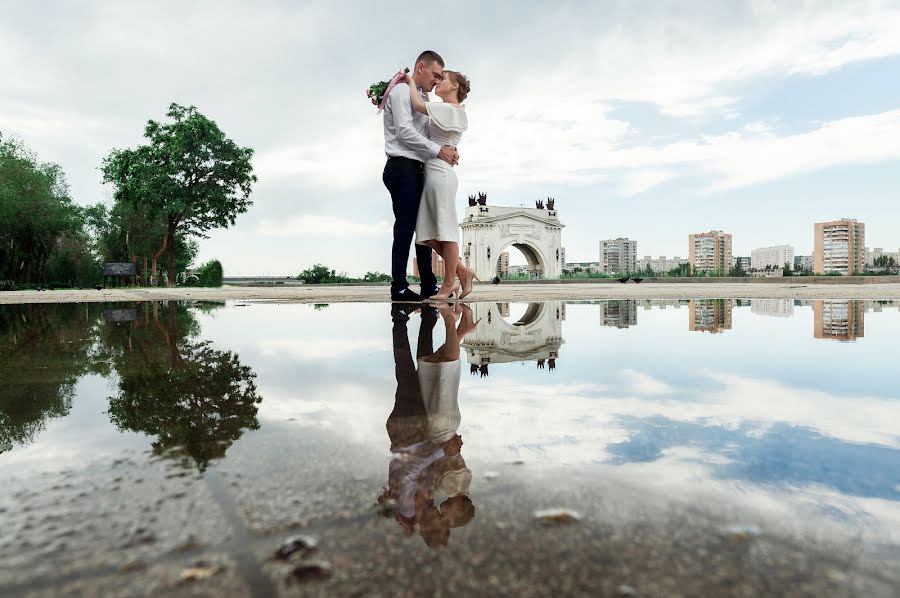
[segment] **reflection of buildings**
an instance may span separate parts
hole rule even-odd
[[[639,301],[645,311],[648,311],[655,307],[659,309],[665,309],[668,307],[674,307],[674,309],[679,309],[683,305],[687,305],[689,300],[673,299],[644,299]]]
[[[601,324],[604,326],[620,328],[627,328],[633,325],[637,325],[637,302],[634,300],[620,300],[618,301],[608,301],[601,304]]]
[[[853,219],[843,219],[841,220],[814,224],[814,272],[819,273],[839,272],[844,275],[850,275],[865,270],[865,224]]]
[[[732,300],[693,300],[689,301],[689,330],[716,333],[732,328],[732,313],[733,307]]]
[[[793,299],[751,299],[751,312],[758,315],[781,317],[792,317],[794,304]]]
[[[563,342],[561,333],[562,323],[565,319],[566,304],[561,301],[548,301],[540,303],[529,303],[524,315],[517,322],[510,322],[503,317],[502,311],[509,313],[509,305],[492,302],[474,304],[473,308],[475,321],[481,320],[475,331],[467,335],[461,346],[466,352],[470,364],[474,366],[485,366],[489,364],[528,361],[537,361],[540,365],[548,359],[552,370],[555,366],[555,361],[559,356],[559,350]]]
[[[844,341],[851,341],[864,336],[864,324],[865,302],[861,301],[844,301],[818,300],[813,303],[814,321],[814,337],[817,338]]]
[[[501,302],[497,304],[498,312],[502,317],[507,318],[510,316],[510,302]]]
[[[444,274],[444,263],[441,257],[434,250],[432,253],[432,270],[436,277],[443,278]],[[420,277],[419,269],[417,259],[415,256],[413,259],[413,277]]]
[[[689,261],[694,271],[727,272],[732,266],[732,234],[714,230],[709,232],[689,235]]]

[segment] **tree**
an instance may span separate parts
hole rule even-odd
[[[113,150],[104,161],[102,168],[104,180],[116,186],[115,199],[137,208],[145,208],[148,218],[166,226],[159,251],[167,251],[168,285],[174,287],[176,271],[175,254],[176,236],[197,236],[205,239],[207,230],[235,225],[237,215],[246,212],[252,203],[249,198],[252,186],[258,179],[252,172],[251,159],[254,151],[248,147],[241,147],[224,135],[215,122],[202,115],[194,106],[185,107],[172,102],[167,113],[172,122],[164,123],[148,120],[143,136],[150,141],[133,149]]]
[[[0,249],[0,278],[28,284],[33,281],[46,283],[50,274],[49,270],[54,253],[61,249],[68,255],[56,262],[57,270],[73,278],[84,256],[91,257],[89,244],[84,231],[83,211],[71,201],[65,175],[57,164],[39,162],[34,154],[20,142],[4,139],[0,134]]]
[[[343,273],[336,273],[335,269],[330,269],[326,266],[318,263],[301,272],[297,278],[307,284],[337,283],[340,282],[349,282],[352,280]]]
[[[743,277],[747,276],[747,272],[744,269],[741,260],[737,260],[729,271],[727,275],[734,277]]]
[[[212,260],[201,265],[197,270],[198,282],[198,286],[209,287],[218,287],[222,286],[223,280],[223,269],[221,263],[217,260]]]
[[[690,263],[686,262],[680,264],[668,272],[668,276],[679,277],[688,277],[692,275],[692,269]]]
[[[364,275],[363,280],[365,282],[389,282],[392,280],[391,275],[385,273],[369,271]]]

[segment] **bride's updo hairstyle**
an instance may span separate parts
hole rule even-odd
[[[457,94],[459,103],[464,102],[470,91],[470,81],[464,74],[454,71],[449,71],[449,70],[444,73],[452,78],[453,82],[458,85]]]

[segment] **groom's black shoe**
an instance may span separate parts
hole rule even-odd
[[[391,300],[398,302],[422,302],[422,297],[408,288],[397,290],[391,290]]]
[[[396,323],[404,323],[409,321],[410,315],[417,311],[422,307],[420,304],[408,303],[393,303],[391,306],[391,311],[392,321]]]

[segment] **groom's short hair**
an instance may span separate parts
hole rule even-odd
[[[418,64],[419,62],[423,62],[427,65],[436,62],[440,64],[442,68],[445,66],[444,61],[441,56],[437,53],[430,50],[426,50],[421,53],[416,60],[415,64]]]

